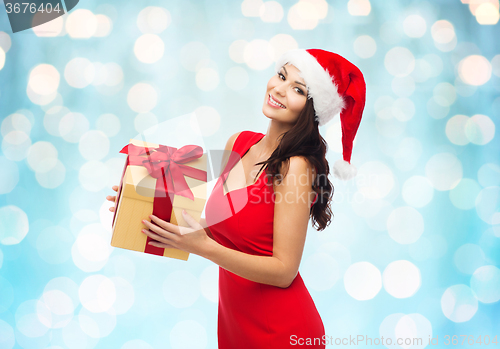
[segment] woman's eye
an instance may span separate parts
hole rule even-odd
[[[297,92],[303,95],[304,95],[304,92],[299,88],[297,87],[295,88]]]
[[[281,79],[284,80],[285,80],[285,76],[280,72],[278,74]]]

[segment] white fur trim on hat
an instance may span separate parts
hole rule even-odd
[[[334,164],[333,169],[334,176],[340,179],[344,180],[348,180],[356,176],[357,174],[357,170],[355,166],[342,159],[338,159]]]
[[[333,81],[327,70],[324,69],[313,56],[303,49],[296,49],[285,52],[277,61],[275,68],[277,72],[288,62],[300,70],[300,75],[304,80],[308,88],[308,96],[313,99],[314,107],[316,115],[316,119],[321,127],[342,111],[345,105],[343,98],[339,95],[337,87]]]

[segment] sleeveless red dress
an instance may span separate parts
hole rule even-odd
[[[314,345],[307,345],[307,348],[326,348],[323,343],[324,325],[299,272],[289,288],[282,288],[251,281],[219,267],[218,339],[219,349],[270,349],[293,348],[305,344],[308,338]],[[224,195],[223,183],[232,167],[245,155],[249,148],[261,140],[264,134],[244,130],[238,136],[234,143],[232,156],[207,201],[205,209],[206,221],[216,242],[226,247],[254,255],[273,256],[274,189],[263,168],[257,181],[252,185],[232,191]]]

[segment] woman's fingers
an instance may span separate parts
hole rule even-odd
[[[147,235],[154,240],[166,244],[170,244],[173,242],[162,235],[164,234],[155,233],[155,232],[144,229],[143,228],[142,232]]]
[[[170,231],[165,229],[161,226],[154,224],[153,223],[146,220],[143,220],[143,224],[147,227],[146,228],[160,236],[170,239],[171,239],[175,238],[176,234]]]
[[[154,215],[150,215],[151,220],[155,223],[160,227],[173,234],[181,235],[180,228],[179,226],[163,220]],[[146,222],[153,226],[155,226],[153,224],[147,221],[144,222]]]
[[[112,202],[116,202],[116,196],[109,195],[105,197],[107,200]],[[116,193],[118,191],[118,187],[119,186],[116,185],[112,186],[112,188]],[[114,206],[109,208],[109,211],[113,212],[115,211],[115,207]]]
[[[176,248],[173,246],[168,244],[162,243],[155,241],[150,241],[148,244],[152,246],[153,246],[161,248]]]
[[[107,197],[106,195],[106,199],[109,201],[111,201],[115,202],[116,200],[116,196],[112,196],[108,195]]]

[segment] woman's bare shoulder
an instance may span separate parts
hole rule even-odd
[[[238,132],[229,137],[229,138],[226,144],[225,150],[230,151],[232,150],[234,145],[235,141],[237,138],[243,131],[239,132]]]

